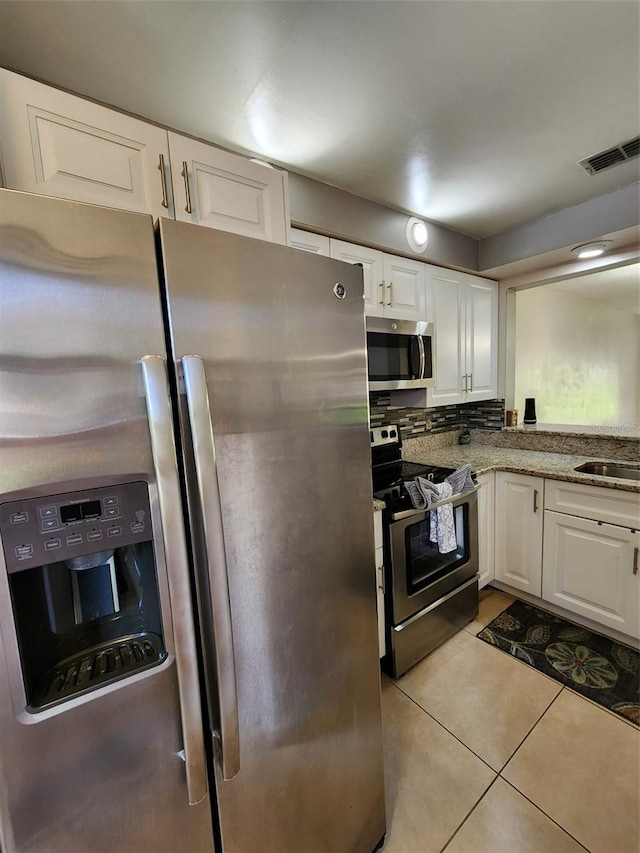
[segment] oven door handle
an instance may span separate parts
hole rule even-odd
[[[480,489],[482,485],[477,485],[471,490],[461,493],[456,494],[442,500],[433,503],[423,509],[417,509],[407,510],[391,513],[390,520],[395,521],[426,514],[435,509],[450,504],[462,503],[466,501]]]

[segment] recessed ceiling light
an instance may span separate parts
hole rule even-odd
[[[421,253],[426,250],[428,243],[428,232],[426,223],[424,221],[414,217],[410,217],[406,226],[406,238],[409,246],[415,253]]]
[[[605,240],[581,245],[576,247],[571,250],[571,253],[582,259],[593,258],[601,255],[612,245],[612,241]]]

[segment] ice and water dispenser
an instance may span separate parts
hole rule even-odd
[[[35,713],[162,662],[166,658],[152,532],[147,483],[134,482],[112,486],[13,501],[0,505],[0,526],[28,710]]]

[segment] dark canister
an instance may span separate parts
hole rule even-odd
[[[523,420],[525,424],[535,424],[537,423],[535,402],[535,398],[525,398],[525,405],[524,418]]]

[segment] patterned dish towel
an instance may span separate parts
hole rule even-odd
[[[443,483],[437,484],[419,476],[413,481],[406,481],[404,485],[411,498],[413,505],[416,509],[428,509],[432,504],[457,494],[469,491],[475,488],[471,473],[471,464],[465,464],[447,477]],[[456,549],[457,545],[453,512],[451,503],[441,507],[436,507],[435,511],[430,513],[430,541],[438,545],[439,552],[443,554],[448,553]]]

